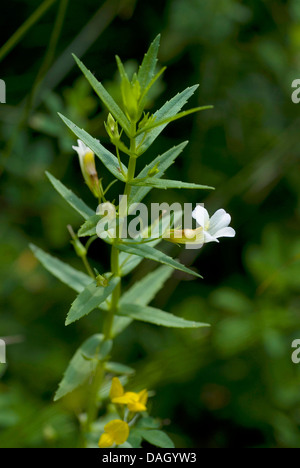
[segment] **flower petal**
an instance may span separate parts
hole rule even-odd
[[[112,384],[109,395],[111,400],[112,400],[115,398],[120,397],[124,395],[124,389],[120,381],[117,377],[114,377],[112,380]]]
[[[235,237],[236,233],[234,229],[231,227],[226,227],[217,231],[215,235],[216,238],[225,237]]]
[[[148,393],[146,389],[145,389],[140,392],[139,392],[138,396],[139,398],[139,402],[144,405],[146,405],[148,400]]]
[[[83,153],[90,151],[92,151],[80,140],[78,140],[78,145],[80,149],[82,152]]]
[[[142,412],[147,410],[146,406],[140,402],[131,402],[133,403],[129,403],[128,406],[129,411],[136,412]]]
[[[206,228],[205,227],[209,220],[209,215],[207,211],[203,206],[199,205],[198,204],[194,210],[193,209],[192,216],[202,228]]]
[[[230,225],[231,217],[224,209],[218,209],[211,218],[210,221],[209,232],[214,236],[217,231]]]
[[[204,234],[204,243],[217,242],[219,242],[217,238],[216,237],[211,235],[208,231],[205,231]]]
[[[130,403],[137,402],[139,398],[137,393],[131,392],[126,392],[125,394],[119,397],[116,397],[112,399],[112,402],[116,404],[124,404],[126,405]]]
[[[113,420],[104,426],[104,431],[114,440],[112,441],[118,445],[119,445],[123,444],[127,439],[129,435],[129,428],[128,424],[124,421],[120,420]]]
[[[98,444],[99,448],[107,448],[111,447],[114,443],[114,441],[111,435],[106,433],[105,433],[103,434],[102,434],[99,440]]]

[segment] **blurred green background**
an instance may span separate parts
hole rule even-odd
[[[135,367],[136,373],[131,382],[132,387],[147,387],[157,393],[151,401],[151,414],[164,420],[166,430],[178,447],[300,447],[300,366],[291,362],[291,342],[300,336],[300,267],[299,194],[300,188],[299,107],[291,102],[291,82],[300,76],[300,5],[298,0],[168,0],[55,1],[15,0],[1,4],[1,44],[5,43],[41,4],[44,10],[11,50],[0,50],[0,76],[7,84],[7,104],[0,104],[1,157],[0,162],[0,289],[1,293],[0,336],[12,337],[7,350],[8,365],[0,365],[0,447],[72,447],[78,444],[78,428],[75,414],[81,411],[83,395],[74,394],[53,405],[52,398],[70,357],[84,340],[97,330],[97,312],[68,328],[64,328],[64,319],[75,294],[44,271],[29,251],[28,244],[32,242],[76,267],[82,268],[69,242],[66,224],[79,228],[80,220],[52,189],[44,174],[47,169],[89,203],[94,203],[82,181],[77,158],[71,148],[75,139],[56,115],[58,110],[107,144],[103,123],[107,114],[73,62],[71,52],[77,54],[111,92],[117,94],[115,53],[131,67],[140,59],[157,33],[163,33],[159,61],[168,68],[157,90],[156,107],[189,85],[201,83],[189,106],[213,104],[215,108],[169,125],[142,162],[186,139],[191,141],[182,156],[168,172],[168,178],[213,185],[217,188],[213,195],[192,191],[152,191],[147,201],[163,201],[204,202],[210,212],[222,207],[232,214],[232,225],[237,231],[237,237],[206,246],[200,251],[175,249],[171,252],[187,264],[193,263],[204,277],[201,281],[190,281],[176,273],[159,294],[154,305],[181,316],[211,323],[211,329],[177,331],[134,322],[116,341],[112,358]],[[104,271],[108,264],[108,252],[105,245],[96,243],[91,251],[95,266]],[[154,264],[144,262],[129,280],[128,284],[145,274]],[[109,181],[109,173],[103,172],[105,183]]]

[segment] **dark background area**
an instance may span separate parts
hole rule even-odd
[[[130,69],[140,61],[153,38],[161,31],[160,65],[169,66],[153,98],[153,111],[186,86],[201,83],[188,106],[213,104],[215,108],[172,123],[146,154],[141,164],[186,139],[191,142],[166,177],[216,186],[213,194],[186,190],[162,192],[154,189],[146,201],[204,202],[211,213],[221,207],[230,212],[237,237],[206,246],[200,251],[190,251],[165,245],[165,250],[196,266],[205,279],[190,281],[176,273],[159,294],[153,305],[183,317],[211,323],[210,330],[169,330],[135,322],[116,340],[113,358],[132,366],[137,371],[131,381],[132,388],[146,387],[156,392],[151,401],[151,414],[162,418],[177,447],[300,447],[300,367],[291,361],[292,341],[300,336],[300,218],[299,107],[291,101],[293,79],[300,78],[300,5],[298,1],[178,0],[143,2],[139,0],[116,1],[74,0],[69,3],[56,47],[53,32],[58,9],[63,2],[56,1],[0,62],[0,76],[7,84],[7,104],[0,104],[0,291],[1,295],[0,334],[19,342],[7,346],[8,365],[0,365],[0,447],[71,447],[78,443],[78,429],[75,415],[81,411],[82,396],[78,391],[56,404],[51,400],[69,359],[80,344],[98,328],[97,312],[65,329],[64,320],[75,293],[42,270],[27,246],[32,242],[78,268],[82,268],[70,245],[66,224],[80,227],[80,219],[54,192],[43,173],[48,170],[92,205],[93,201],[82,181],[78,162],[71,147],[76,140],[56,115],[58,110],[108,145],[103,124],[107,114],[74,63],[70,52],[77,54],[114,96],[118,98],[118,82],[114,57],[117,53]],[[0,32],[1,44],[5,43],[42,2],[31,0],[14,0],[1,5]],[[104,272],[109,259],[105,244],[98,243],[91,251],[95,267]],[[141,277],[154,265],[145,261],[128,280],[128,284]],[[107,185],[110,176],[103,169],[103,177]]]

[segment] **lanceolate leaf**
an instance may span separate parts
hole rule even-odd
[[[118,310],[118,314],[130,317],[133,319],[154,324],[161,326],[169,327],[174,328],[197,328],[210,326],[208,324],[199,322],[189,321],[171,314],[152,307],[139,305],[140,304],[121,304]]]
[[[130,128],[130,124],[127,118],[124,113],[99,81],[95,77],[85,66],[74,54],[73,56],[77,64],[95,91],[109,111],[119,123],[128,135]]]
[[[91,337],[83,343],[83,344],[76,352],[70,362],[60,383],[54,399],[56,401],[72,391],[85,382],[91,374],[95,367],[95,361],[86,358],[88,355],[89,357],[98,355],[99,350],[104,341],[104,336],[101,334],[96,334]]]
[[[119,261],[121,276],[124,276],[131,272],[142,260],[142,257],[130,253],[126,253],[122,251],[119,257]],[[161,219],[160,223],[155,223],[157,224],[151,227],[152,237],[157,237],[169,227],[169,222],[170,220],[168,216],[166,216]],[[156,239],[146,244],[153,247],[162,241],[160,239]],[[180,218],[180,213],[176,214],[175,212],[174,217],[174,224],[176,225]],[[179,215],[179,218],[176,217]]]
[[[35,256],[48,271],[65,284],[72,288],[74,290],[79,293],[84,290],[85,287],[91,283],[91,278],[84,273],[75,269],[67,264],[43,251],[43,250],[32,244],[30,244],[30,247]]]
[[[124,252],[136,255],[158,262],[165,264],[173,268],[198,277],[203,278],[199,274],[181,264],[162,252],[152,247],[148,244],[141,244],[137,246],[121,244],[116,244],[116,247],[120,250],[124,251]]]
[[[204,110],[208,110],[213,108],[214,107],[210,105],[208,106],[204,106],[190,109],[177,114],[175,116],[160,120],[156,120],[151,124],[147,125],[140,130],[138,131],[137,135],[147,132],[149,130],[160,126],[172,122],[189,115],[193,113],[198,112]]]
[[[136,283],[127,291],[123,295],[120,301],[121,304],[126,303],[133,303],[141,305],[147,305],[153,300],[157,293],[163,286],[167,279],[172,275],[173,271],[172,267],[165,266],[161,266],[155,270],[147,275],[141,280]],[[116,316],[114,320],[113,328],[112,332],[113,336],[117,335],[123,331],[132,321],[132,319],[127,317],[122,317]]]
[[[60,114],[59,115],[64,122],[78,138],[84,142],[99,158],[101,161],[114,176],[121,181],[125,181],[124,177],[120,169],[119,163],[118,159],[103,146],[98,140],[94,138],[90,135],[84,130],[79,128],[75,124],[65,117]],[[127,169],[122,163],[122,168],[125,174]]]
[[[123,64],[119,56],[116,56],[116,60],[117,64],[121,79],[129,81],[128,77]]]
[[[55,189],[67,202],[70,206],[76,210],[83,218],[87,220],[91,216],[94,214],[93,210],[88,207],[84,202],[52,175],[48,172],[45,172],[48,178]]]
[[[124,293],[121,299],[120,303],[133,303],[141,305],[146,305],[150,303],[154,298],[158,292],[163,286],[166,281],[170,278],[173,273],[173,269],[168,266],[160,266],[153,271],[137,282],[128,290]]]
[[[123,364],[115,362],[105,362],[104,366],[107,371],[115,374],[128,375],[134,374],[135,372],[136,371],[132,368]]]
[[[90,313],[91,311],[100,306],[100,304],[106,300],[121,279],[118,277],[114,277],[109,280],[109,284],[105,287],[99,286],[94,282],[85,287],[85,288],[77,297],[73,303],[67,317],[66,322],[66,326],[76,321]]]
[[[182,92],[178,94],[173,98],[165,103],[163,107],[154,113],[155,120],[159,121],[170,118],[178,113],[195,91],[199,85],[195,85],[186,89]],[[149,131],[144,141],[144,135],[137,136],[137,144],[142,144],[138,151],[139,155],[145,152],[147,149],[159,135],[163,130],[166,127],[167,123],[164,124]]]
[[[127,275],[134,269],[135,269],[142,260],[142,258],[138,256],[130,254],[124,252],[120,252],[119,259],[120,273],[122,277],[126,276]]]
[[[157,56],[159,48],[160,42],[160,34],[154,40],[150,46],[149,49],[145,55],[142,63],[139,69],[138,74],[138,80],[141,86],[141,89],[143,92],[151,81],[154,75],[157,62]]]
[[[156,73],[156,74],[152,79],[144,90],[141,97],[139,105],[139,109],[141,112],[144,108],[148,93],[153,85],[161,76],[165,71],[167,67],[163,67],[160,71]]]
[[[147,177],[150,170],[157,167],[158,171],[155,176],[156,179],[161,177],[168,168],[172,165],[175,160],[181,153],[185,147],[189,143],[186,141],[177,146],[170,149],[161,155],[159,155],[148,165],[141,171],[137,177],[139,179]],[[148,194],[152,187],[141,187],[133,186],[130,194],[129,204],[138,203]]]
[[[80,228],[78,232],[78,237],[92,236],[96,235],[96,229],[97,225],[102,217],[101,215],[95,215],[95,214],[89,218]]]
[[[213,190],[214,188],[206,185],[202,185],[193,183],[188,183],[174,180],[162,179],[155,177],[151,177],[145,180],[139,180],[138,178],[134,179],[131,183],[132,185],[152,187],[162,189],[174,188],[181,189],[181,188],[188,189],[208,189]]]

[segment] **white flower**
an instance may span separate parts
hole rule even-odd
[[[72,146],[72,147],[77,153],[79,157],[79,160],[82,172],[84,172],[84,163],[85,157],[87,154],[91,154],[94,155],[93,151],[80,140],[79,139],[77,140],[78,146]]]
[[[193,211],[192,216],[203,229],[204,239],[204,243],[215,242],[219,242],[217,238],[224,237],[234,237],[236,233],[232,227],[228,227],[231,221],[231,217],[224,209],[220,209],[214,213],[210,219],[208,212],[202,205],[197,205]]]
[[[96,197],[101,196],[101,190],[99,182],[96,168],[95,163],[95,156],[93,151],[80,140],[78,138],[78,146],[71,147],[78,153],[81,170],[85,181],[92,192]]]

